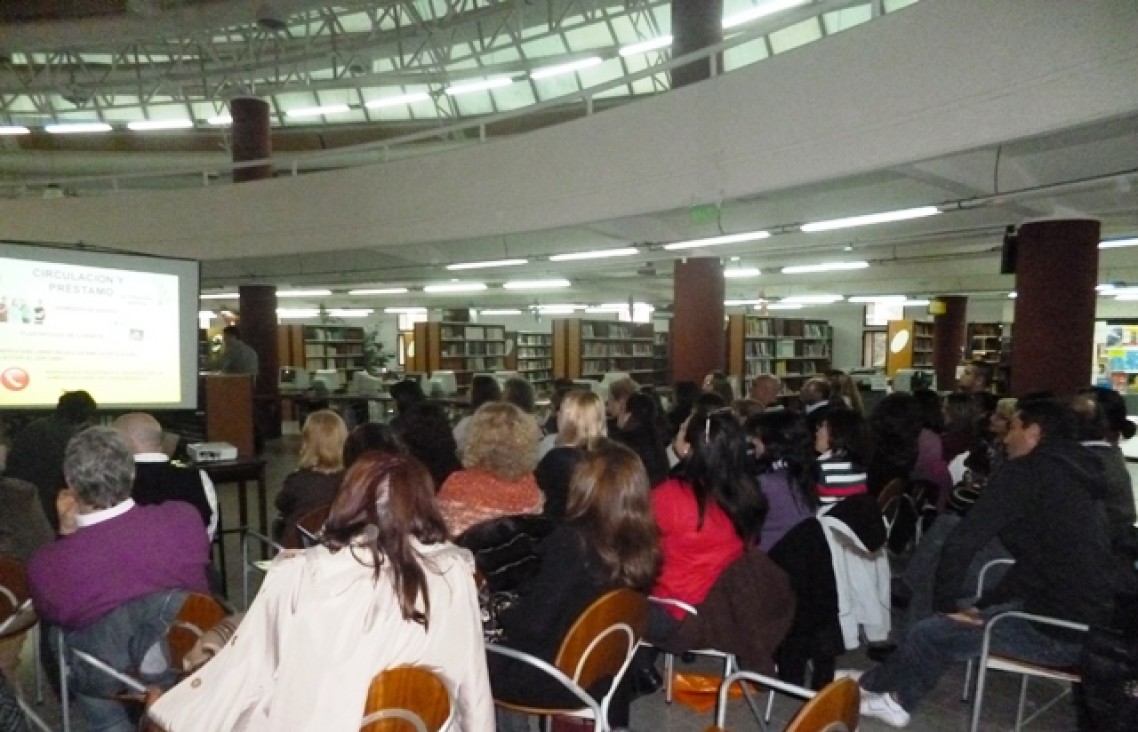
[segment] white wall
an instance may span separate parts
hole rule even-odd
[[[908,9],[710,81],[560,125],[481,145],[373,166],[242,185],[88,198],[0,201],[0,237],[29,241],[79,242],[143,252],[210,259],[378,247],[543,230],[744,197],[877,170],[1127,115],[1138,109],[1138,46],[1133,41],[1138,5],[1131,0],[977,0],[926,0]]]

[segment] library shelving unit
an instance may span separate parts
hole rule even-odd
[[[410,370],[426,372],[445,370],[454,371],[457,385],[461,388],[468,387],[474,373],[489,373],[506,369],[506,340],[505,327],[501,325],[464,323],[460,322],[421,322],[415,324],[414,339],[416,354]]]
[[[788,392],[797,392],[805,380],[830,369],[832,348],[832,329],[826,320],[775,317],[759,315],[731,315],[728,320],[727,359],[729,373],[739,377],[744,393],[749,389],[750,380],[761,374],[774,374],[779,376]]]
[[[553,376],[575,379],[600,379],[608,372],[624,372],[638,382],[647,383],[652,380],[654,372],[654,341],[652,324],[638,324],[614,321],[601,321],[567,318],[553,320]]]
[[[982,361],[991,365],[993,372],[993,386],[997,393],[1007,393],[1010,380],[1011,346],[1010,326],[999,322],[977,322],[967,324],[966,361]]]
[[[354,372],[364,369],[364,328],[355,326],[321,325],[316,326],[302,325],[290,325],[278,330],[278,352],[281,365],[303,368],[311,373],[324,369],[334,369],[339,371],[343,383],[350,383]]]
[[[517,332],[515,338],[514,357],[516,361],[515,370],[529,381],[539,393],[549,391],[553,377],[553,337],[551,333],[526,332]]]
[[[886,349],[886,375],[891,377],[900,369],[919,369],[932,370],[934,366],[933,361],[934,323],[909,319],[888,321]]]
[[[669,362],[670,333],[666,331],[654,331],[653,336],[653,384],[663,387],[671,385],[670,360]]]

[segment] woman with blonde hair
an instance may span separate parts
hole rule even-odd
[[[213,659],[157,700],[148,713],[166,732],[242,732],[352,730],[359,728],[371,680],[379,672],[401,665],[425,666],[439,675],[453,695],[455,728],[462,732],[494,730],[493,701],[490,694],[472,555],[446,541],[446,529],[434,499],[433,480],[424,466],[409,455],[367,451],[351,466],[330,510],[320,544],[304,551],[285,551],[274,561],[259,592],[234,635]]]
[[[600,396],[592,392],[580,391],[570,391],[564,396],[558,415],[558,428],[554,448],[543,456],[534,471],[537,484],[545,496],[543,515],[559,521],[564,515],[572,475],[590,443],[606,435],[606,418],[605,405]]]
[[[514,405],[506,402],[491,402],[479,407],[470,424],[469,437],[463,452],[463,469],[452,473],[441,486],[438,495],[440,508],[452,535],[456,536],[475,524],[500,516],[541,512],[543,496],[533,476],[540,430],[533,418]]]
[[[330,410],[318,410],[310,414],[304,423],[298,469],[285,478],[282,488],[275,501],[279,516],[274,533],[276,539],[288,548],[299,548],[301,544],[296,528],[297,521],[313,510],[330,504],[335,496],[344,474],[343,454],[348,431],[342,417]]]

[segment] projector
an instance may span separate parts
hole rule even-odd
[[[197,463],[230,460],[235,460],[237,456],[237,447],[225,442],[206,442],[202,443],[190,443],[187,448],[191,460]]]

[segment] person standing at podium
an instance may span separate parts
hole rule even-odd
[[[237,326],[228,326],[222,330],[224,347],[218,365],[218,370],[225,374],[246,374],[251,375],[255,378],[259,372],[259,359],[255,350],[240,339],[240,332]]]

